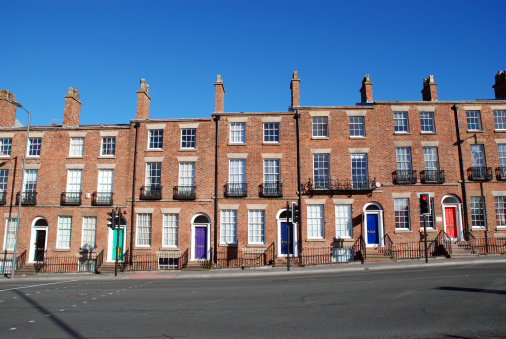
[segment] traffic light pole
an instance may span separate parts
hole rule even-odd
[[[426,215],[423,215],[424,225],[424,236],[425,254],[425,260],[427,264],[428,262],[428,253],[427,236],[426,219]]]
[[[116,229],[116,249],[115,268],[115,276],[117,276],[118,263],[118,259],[120,251],[119,243],[120,235],[120,227],[119,227],[121,224],[121,208],[118,208],[118,213],[115,214],[119,216],[118,221],[119,221],[119,225],[115,225],[116,223],[114,222],[113,226],[114,226],[113,229]]]
[[[290,218],[291,214],[289,206],[289,202],[287,200],[287,271],[290,271]]]

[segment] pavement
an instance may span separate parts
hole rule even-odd
[[[165,271],[152,271],[118,272],[117,276],[112,273],[103,274],[85,273],[40,273],[36,275],[16,276],[11,280],[9,276],[0,277],[0,285],[6,283],[17,281],[50,281],[73,280],[104,280],[127,279],[148,279],[152,280],[161,279],[187,279],[222,278],[235,278],[261,276],[283,276],[313,274],[383,270],[402,269],[467,265],[487,264],[506,263],[506,255],[487,255],[476,257],[450,259],[444,258],[430,258],[427,263],[422,259],[403,260],[395,262],[379,263],[363,263],[357,262],[328,264],[324,265],[312,265],[303,267],[295,266],[291,266],[289,272],[286,266],[246,268],[224,268],[207,270],[191,271],[175,271],[171,270]]]

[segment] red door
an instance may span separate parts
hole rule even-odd
[[[456,219],[455,207],[445,207],[446,232],[449,238],[457,238]]]

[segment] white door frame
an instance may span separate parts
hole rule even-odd
[[[206,229],[206,245],[207,251],[206,256],[206,260],[210,260],[211,251],[210,240],[210,235],[211,223],[194,223],[194,221],[197,217],[202,216],[206,217],[210,222],[210,217],[203,213],[197,213],[192,217],[191,226],[191,251],[190,260],[192,261],[196,261],[200,259],[195,259],[195,228],[198,227],[205,227]]]
[[[34,257],[35,249],[36,237],[37,231],[41,230],[45,230],[46,231],[45,242],[45,247],[44,247],[47,251],[48,231],[48,226],[34,226],[35,222],[40,219],[48,220],[43,217],[36,217],[32,222],[31,230],[30,243],[28,257],[27,263],[35,263]]]
[[[384,211],[381,205],[375,202],[371,202],[364,205],[363,210],[363,223],[362,234],[367,248],[368,247],[384,247],[384,230],[383,215]],[[367,215],[378,215],[378,244],[369,244],[367,234]],[[373,205],[379,208],[379,210],[366,210],[370,206]]]
[[[447,233],[446,230],[446,219],[445,208],[448,207],[454,207],[455,209],[456,225],[457,241],[460,241],[464,239],[462,221],[462,204],[460,198],[458,198],[458,196],[451,194],[447,194],[442,198],[441,203],[442,208],[443,224],[445,233]],[[460,202],[457,203],[452,203],[446,204],[445,205],[444,200],[449,197],[451,197]]]
[[[277,241],[276,245],[277,249],[277,256],[280,257],[287,257],[287,254],[281,254],[281,223],[283,222],[287,222],[287,218],[280,218],[281,214],[286,211],[286,208],[284,208],[279,210],[276,216],[277,224]],[[298,224],[294,222],[293,227],[293,231],[294,251],[293,256],[298,258]]]

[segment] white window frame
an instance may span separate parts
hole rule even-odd
[[[468,110],[470,111],[466,111],[466,116],[468,131],[482,131],[481,112],[482,111],[476,110]]]
[[[486,221],[484,205],[485,203],[483,196],[470,196],[470,204],[471,222],[472,228],[485,229],[486,227]]]
[[[139,247],[147,247],[145,248],[151,247],[152,229],[152,214],[148,213],[137,213],[136,230],[136,246]]]
[[[248,244],[265,244],[265,210],[248,210]]]
[[[437,147],[425,147],[423,148],[424,154],[424,166],[425,170],[439,170],[439,166],[438,149]]]
[[[0,141],[0,157],[10,157],[12,148],[12,138],[1,138]]]
[[[237,210],[220,210],[220,244],[237,244]]]
[[[116,142],[116,137],[112,136],[108,136],[106,137],[102,137],[101,149],[101,153],[100,153],[102,157],[114,157],[116,148],[115,146]]]
[[[57,239],[56,248],[61,249],[70,249],[71,242],[72,226],[72,216],[58,216],[58,220]]]
[[[25,172],[24,179],[23,188],[22,192],[36,192],[37,187],[38,173],[38,169],[26,169]]]
[[[435,129],[434,112],[420,112],[421,132],[426,134],[435,133]]]
[[[40,157],[41,149],[41,138],[29,138],[28,143],[28,152],[27,156],[30,157]]]
[[[196,149],[196,129],[194,128],[183,128],[185,129],[181,129],[181,149]]]
[[[195,162],[180,162],[179,165],[179,182],[178,184],[179,188],[186,187],[191,187],[195,186]]]
[[[396,150],[396,156],[397,170],[401,171],[408,171],[412,170],[412,166],[411,149],[410,147],[397,147]]]
[[[482,168],[486,167],[486,163],[484,145],[482,144],[472,144],[470,146],[472,165],[472,167],[482,167]]]
[[[16,218],[7,218],[6,221],[5,231],[4,242],[4,250],[13,250],[16,236],[15,237],[17,220]]]
[[[263,142],[266,143],[280,143],[280,124],[279,122],[276,122],[272,123],[264,123],[263,126]]]
[[[245,128],[246,124],[243,122],[237,122],[235,123],[230,123],[230,139],[229,139],[231,144],[243,144],[246,142],[245,139]]]
[[[280,183],[280,159],[264,159],[263,169],[264,169],[263,183]]]
[[[404,134],[409,133],[409,123],[408,112],[394,112],[394,133],[397,134]]]
[[[366,136],[365,125],[365,117],[361,116],[349,116],[349,121],[350,137],[361,138],[359,137],[364,137]]]
[[[83,156],[84,144],[84,137],[72,137],[70,138],[69,157],[81,157]]]
[[[341,239],[347,239],[353,237],[352,221],[352,204],[335,204],[335,214],[336,238]]]
[[[312,117],[312,137],[315,138],[328,138],[328,117],[326,116],[320,116],[318,117]]]
[[[5,169],[0,169],[0,193],[5,193],[7,192],[8,174],[9,170]]]
[[[178,248],[179,223],[179,215],[176,213],[168,213],[163,215],[163,230],[162,247]]]
[[[506,229],[506,196],[498,196],[494,197],[494,202],[496,214],[496,224],[498,229]]]
[[[495,130],[498,131],[506,131],[506,110],[494,110],[494,118]]]
[[[96,248],[96,233],[97,221],[97,217],[91,216],[83,217],[82,222],[82,237],[81,248],[83,249],[92,250]]]
[[[163,134],[164,130],[162,129],[154,129],[148,131],[148,149],[154,149],[159,150],[163,149]]]
[[[161,179],[162,163],[160,162],[150,162],[146,163],[146,169],[145,186],[148,187],[160,187],[161,185]]]
[[[322,153],[318,154],[313,154],[313,183],[314,189],[328,189],[330,184],[330,155],[327,153]]]
[[[369,187],[368,164],[368,158],[367,153],[352,153],[351,156],[351,165],[352,183],[353,187],[359,189]]]
[[[324,205],[307,205],[307,233],[308,239],[324,239]]]
[[[396,230],[411,230],[410,223],[410,219],[409,198],[394,198],[394,205],[395,227]]]
[[[67,172],[67,181],[66,192],[69,193],[80,193],[81,191],[82,177],[82,170],[80,169],[68,169]]]

